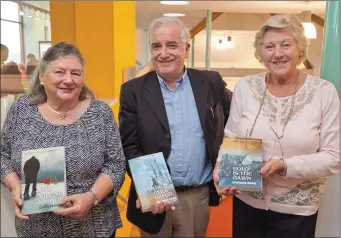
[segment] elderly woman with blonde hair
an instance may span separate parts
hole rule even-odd
[[[29,85],[28,94],[15,101],[7,116],[1,136],[1,182],[11,190],[16,220],[16,229],[18,237],[110,237],[114,235],[116,229],[122,225],[116,201],[116,197],[123,182],[126,169],[125,159],[120,139],[120,135],[111,110],[109,106],[102,102],[94,99],[93,93],[84,85],[84,60],[78,49],[73,45],[61,42],[54,45],[48,49],[35,70]],[[23,175],[21,170],[22,160],[21,156],[23,151],[51,147],[64,147],[65,152],[67,195],[59,204],[65,207],[53,212],[36,214],[32,216],[23,215],[20,208],[22,203],[21,179]],[[40,196],[34,190],[30,195],[26,190],[23,195],[25,201],[32,196]]]
[[[239,81],[235,87],[231,107],[230,116],[225,128],[225,136],[230,138],[243,137],[262,139],[263,143],[263,167],[261,171],[263,178],[263,192],[240,192],[233,188],[220,188],[216,186],[218,193],[226,195],[234,194],[233,203],[233,238],[276,238],[285,237],[314,238],[317,214],[326,178],[340,172],[340,103],[336,89],[331,83],[318,77],[310,75],[299,70],[298,65],[304,60],[307,53],[307,42],[302,25],[298,18],[292,15],[276,15],[267,20],[255,37],[255,57],[266,66],[268,72],[257,75],[247,76]],[[218,162],[214,171],[215,182],[219,181],[219,169],[220,163]]]

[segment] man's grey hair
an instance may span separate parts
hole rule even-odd
[[[181,39],[184,44],[190,43],[189,42],[190,38],[190,34],[186,27],[185,26],[182,21],[175,17],[165,17],[165,16],[156,19],[152,21],[148,29],[148,45],[151,46],[152,36],[156,28],[163,25],[175,24],[179,26],[181,33]]]

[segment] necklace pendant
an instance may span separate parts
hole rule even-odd
[[[62,120],[65,120],[66,119],[66,115],[62,115],[60,116]]]

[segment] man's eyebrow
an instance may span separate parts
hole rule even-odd
[[[160,45],[160,43],[159,42],[156,42],[152,43],[152,45]]]

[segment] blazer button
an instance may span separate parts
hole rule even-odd
[[[168,140],[170,137],[170,136],[167,132],[167,134],[165,134],[165,136]]]

